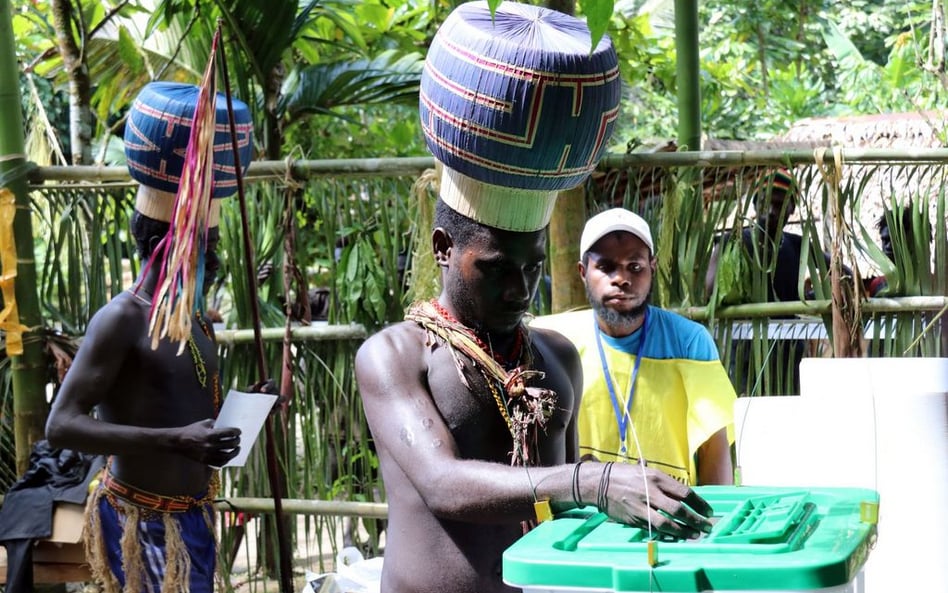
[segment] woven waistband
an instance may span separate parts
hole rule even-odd
[[[187,496],[169,496],[156,494],[142,490],[123,482],[115,477],[110,471],[105,471],[103,476],[102,485],[108,495],[114,496],[138,507],[158,512],[169,513],[184,512],[211,503],[216,493],[216,474],[212,479],[208,489],[205,493],[197,497]]]

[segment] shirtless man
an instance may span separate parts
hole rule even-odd
[[[145,266],[134,286],[114,298],[92,317],[80,347],[55,400],[45,430],[51,445],[109,456],[106,471],[88,503],[85,533],[87,558],[97,581],[108,590],[213,592],[216,557],[216,546],[211,505],[218,486],[214,467],[222,466],[240,451],[239,428],[213,428],[221,398],[217,351],[210,321],[204,316],[192,318],[190,337],[179,356],[180,343],[163,338],[153,350],[149,326],[151,304],[163,268],[157,260]],[[147,262],[168,234],[178,180],[188,139],[198,88],[187,85],[152,83],[141,91],[126,125],[126,151],[133,177],[140,182],[130,226],[142,262]],[[216,212],[221,200],[212,200],[205,243],[194,256],[204,255],[204,282],[195,298],[203,298],[219,270],[216,249],[219,237]],[[235,101],[235,113],[246,149],[241,162],[249,165],[249,109]],[[229,195],[223,174],[215,173],[215,198]],[[225,121],[227,113],[219,96],[217,121]],[[230,152],[229,134],[214,143]],[[221,171],[227,168],[218,152],[213,158]],[[155,176],[149,173],[149,162],[161,165]],[[134,151],[138,145],[142,150],[151,160]]]
[[[575,347],[553,331],[528,331],[523,322],[541,276],[546,252],[546,232],[558,191],[578,185],[594,169],[614,125],[621,93],[617,57],[608,37],[593,48],[586,24],[571,16],[523,3],[503,2],[493,11],[485,1],[459,4],[440,27],[427,54],[420,89],[420,115],[428,148],[442,165],[431,245],[441,273],[441,296],[411,306],[404,322],[387,327],[367,340],[357,352],[355,372],[367,420],[377,448],[389,509],[381,593],[494,593],[511,591],[502,580],[502,552],[524,534],[533,518],[579,506],[594,505],[617,521],[640,525],[649,520],[655,530],[689,538],[710,527],[708,505],[689,488],[657,470],[635,465],[579,462],[575,421],[582,388],[581,366]]]
[[[209,321],[192,324],[192,338],[196,353],[188,348],[178,357],[178,344],[163,340],[153,352],[148,330],[150,302],[157,282],[157,268],[152,267],[135,287],[120,294],[93,316],[83,341],[52,408],[47,425],[47,438],[53,446],[110,455],[107,482],[169,499],[193,498],[204,503],[182,514],[182,533],[187,534],[192,573],[200,570],[208,583],[213,584],[215,546],[213,534],[204,523],[204,505],[210,505],[212,466],[222,466],[239,452],[239,429],[212,427],[220,394],[217,351]],[[168,225],[135,212],[130,223],[143,262],[167,231]],[[209,233],[206,278],[212,280],[217,270],[216,246],[218,234],[215,228]],[[121,525],[102,519],[104,539],[117,545],[121,538]],[[122,564],[119,549],[109,545],[106,553],[113,572],[120,576]],[[116,512],[106,501],[99,505],[99,513]],[[193,574],[191,591],[211,590],[198,588]],[[155,574],[159,585],[163,575]],[[118,580],[124,586],[124,574]]]
[[[501,581],[501,553],[523,534],[521,522],[533,517],[535,500],[549,500],[554,512],[596,502],[604,475],[608,484],[606,511],[615,520],[638,525],[649,519],[654,529],[680,537],[693,537],[708,527],[709,506],[689,488],[657,470],[617,463],[607,475],[605,464],[588,462],[578,467],[576,420],[582,386],[581,367],[576,349],[562,336],[549,330],[530,331],[524,343],[534,368],[544,374],[526,388],[533,393],[547,389],[555,396],[554,412],[535,443],[536,467],[511,467],[512,438],[490,387],[469,357],[455,357],[450,348],[413,320],[383,329],[364,343],[356,356],[356,372],[367,418],[377,447],[389,506],[386,554],[382,578],[382,593],[488,593],[512,590]],[[539,280],[546,251],[546,231],[510,232],[479,224],[456,213],[439,200],[432,240],[435,259],[442,270],[442,292],[437,302],[449,317],[473,330],[500,358],[516,356],[516,337]],[[462,383],[456,361],[462,362],[468,384]]]

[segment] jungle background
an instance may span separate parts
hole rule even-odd
[[[9,4],[18,87],[19,104],[4,103],[5,135],[22,134],[29,174],[32,233],[16,237],[16,249],[35,254],[36,302],[20,302],[21,322],[35,312],[42,372],[29,388],[44,393],[43,401],[17,404],[13,360],[0,350],[0,489],[5,491],[21,471],[91,314],[131,283],[140,267],[126,229],[135,190],[124,171],[123,116],[143,85],[152,79],[198,82],[220,18],[234,94],[250,104],[255,120],[255,161],[248,172],[247,219],[254,256],[250,273],[243,254],[240,212],[235,199],[224,204],[221,245],[223,275],[208,300],[218,313],[224,385],[238,387],[257,380],[249,283],[256,284],[268,371],[291,400],[275,429],[287,500],[384,502],[384,494],[354,381],[351,358],[363,337],[400,317],[408,303],[437,293],[437,280],[426,252],[433,196],[431,166],[417,120],[417,90],[425,51],[439,24],[457,3],[437,0],[334,0],[291,2],[272,0],[126,0],[114,2],[15,0]],[[948,291],[944,185],[946,154],[912,150],[945,146],[946,20],[942,1],[698,1],[701,147],[679,146],[674,1],[584,1],[554,7],[572,9],[614,40],[623,76],[622,116],[602,165],[573,200],[587,214],[618,204],[637,210],[653,224],[661,264],[655,301],[708,323],[742,396],[793,392],[787,369],[771,364],[786,346],[768,317],[799,317],[776,322],[796,328],[813,355],[832,354],[831,277],[821,253],[837,251],[864,276],[884,274],[891,281],[886,300],[857,298],[858,354],[880,356],[944,356],[944,331],[938,323]],[[747,190],[763,172],[776,165],[791,166],[801,185],[801,202],[789,226],[812,244],[799,280],[809,279],[806,302],[765,304],[764,269],[753,269],[739,303],[722,301],[703,287],[714,238],[744,226],[752,216]],[[556,269],[558,261],[573,271],[581,224],[560,214],[551,228],[550,283],[537,295],[536,315],[583,304],[583,294]],[[344,506],[306,515],[294,538],[315,542],[313,569],[338,549],[345,519],[361,513]],[[260,446],[246,469],[225,471],[226,497],[268,497],[270,493]],[[895,263],[881,255],[875,221],[887,211],[895,221],[908,208],[917,233],[895,239]],[[367,519],[354,536],[367,554],[380,552],[379,523]],[[273,572],[273,545],[259,545],[245,564],[262,573]],[[261,513],[244,515],[261,543],[273,539],[274,531]],[[223,550],[246,530],[227,512],[222,517]],[[830,151],[821,166],[815,148],[843,145],[848,157],[836,172]],[[715,160],[679,149],[725,150]],[[369,516],[384,516],[384,507],[362,507]],[[253,575],[228,576],[232,588]],[[745,347],[734,346],[742,330]]]

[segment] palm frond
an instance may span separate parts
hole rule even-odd
[[[364,59],[309,66],[288,77],[284,90],[285,101],[283,105],[290,121],[312,113],[331,113],[333,108],[350,105],[405,103],[416,103],[424,59],[419,53],[402,54],[394,50],[388,50],[371,59]]]

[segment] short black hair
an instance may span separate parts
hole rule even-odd
[[[913,232],[913,220],[914,202],[909,199],[903,206],[901,210],[900,227],[906,235],[911,235]],[[875,225],[877,230],[881,232],[883,228],[889,228],[889,216],[893,211],[888,210],[880,216]]]
[[[151,218],[143,214],[139,210],[134,210],[130,220],[130,229],[136,243],[136,247],[139,257],[143,260],[150,258],[154,249],[167,234],[170,228],[170,223]]]
[[[435,209],[434,228],[442,228],[446,231],[455,245],[460,248],[466,247],[488,232],[489,227],[459,213],[444,202],[442,199],[438,198]]]

